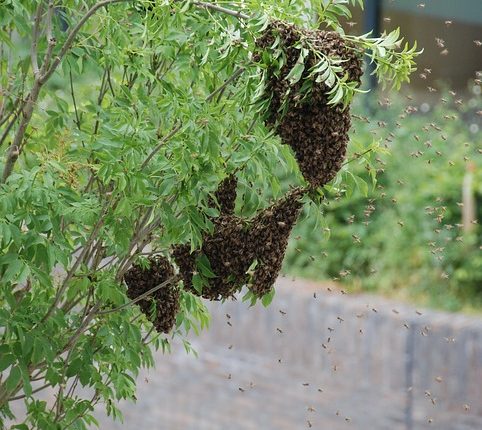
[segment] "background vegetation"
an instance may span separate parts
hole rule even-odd
[[[352,134],[351,149],[366,148],[375,141],[388,151],[370,157],[379,173],[375,182],[363,159],[351,167],[365,182],[353,193],[344,193],[325,205],[323,225],[314,229],[313,220],[298,224],[288,251],[285,268],[286,272],[316,279],[334,279],[342,282],[343,288],[355,291],[376,291],[448,310],[479,309],[482,303],[482,279],[481,226],[474,223],[470,233],[463,233],[462,222],[464,176],[472,175],[472,191],[477,207],[476,219],[480,220],[482,213],[482,165],[480,139],[480,118],[481,98],[477,91],[462,100],[460,96],[446,91],[440,96],[429,98],[422,96],[411,100],[398,95],[390,96],[390,106],[383,105],[388,101],[381,95],[382,102],[374,107],[374,113],[367,118],[368,106],[359,99],[354,111],[358,114]]]

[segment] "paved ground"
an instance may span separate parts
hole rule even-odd
[[[181,353],[177,353],[168,358],[160,356],[160,363],[156,371],[143,374],[140,379],[138,396],[139,400],[136,405],[128,404],[122,405],[125,415],[125,425],[111,423],[108,419],[102,420],[101,429],[213,430],[237,429],[288,430],[308,428],[334,430],[403,430],[407,428],[404,418],[404,395],[389,395],[378,392],[377,388],[354,390],[343,385],[338,377],[328,379],[318,378],[310,372],[300,370],[293,372],[287,365],[260,360],[254,356],[240,356],[234,352],[217,351],[213,352],[201,351],[201,358],[196,360]],[[416,419],[412,428],[418,430],[432,429],[447,430],[482,430],[482,419],[460,415],[447,414],[442,410],[433,405],[431,414]],[[310,381],[308,386],[302,385]]]
[[[354,308],[341,309],[339,303],[358,301],[366,309],[366,298],[338,298],[331,304],[326,296],[324,307],[313,311],[302,301],[297,302],[299,293],[284,295],[281,291],[270,309],[248,309],[241,303],[213,307],[212,329],[192,341],[200,357],[187,356],[179,345],[171,356],[157,356],[157,368],[139,376],[138,403],[121,405],[125,418],[125,425],[115,424],[99,415],[103,430],[140,429],[167,430],[288,430],[309,428],[328,430],[482,430],[482,417],[472,412],[482,407],[480,392],[470,391],[470,412],[463,411],[464,394],[461,390],[469,386],[470,381],[459,383],[467,372],[455,375],[447,363],[457,359],[463,367],[465,356],[473,363],[475,356],[469,343],[460,351],[432,354],[434,337],[418,335],[415,340],[414,371],[409,369],[414,380],[413,397],[406,392],[405,363],[411,363],[402,357],[401,364],[394,364],[390,352],[396,350],[399,338],[407,339],[407,330],[398,319],[392,326],[380,319],[384,306],[390,314],[394,304],[382,301],[377,302],[377,312],[370,310],[366,315],[372,319],[363,321],[364,332],[359,332],[361,314],[351,315]],[[443,382],[434,382],[432,372],[439,374],[449,372]],[[390,344],[381,333],[380,323],[385,325],[390,337]],[[450,390],[460,390],[460,402],[454,402]],[[327,327],[333,330],[329,341],[325,332]],[[409,307],[406,313],[420,317]],[[291,310],[284,316],[278,309]],[[482,378],[474,386],[482,386]],[[342,321],[336,319],[337,314],[342,316]],[[227,324],[227,311],[231,325]],[[426,360],[426,365],[417,361]]]

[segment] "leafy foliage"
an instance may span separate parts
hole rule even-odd
[[[8,420],[18,423],[12,428],[85,429],[96,422],[91,413],[99,401],[114,418],[122,418],[115,401],[135,398],[135,377],[142,366],[153,366],[151,347],[168,352],[173,338],[181,338],[187,352],[192,351],[186,334],[207,327],[209,319],[202,301],[190,291],[180,290],[176,326],[170,335],[155,334],[153,325],[127,295],[123,277],[133,264],[143,265],[148,255],[165,255],[174,244],[189,244],[191,250],[199,250],[219,211],[210,204],[221,181],[236,172],[239,183],[236,211],[246,217],[267,206],[266,183],[275,198],[281,194],[278,169],[291,176],[291,185],[305,185],[291,151],[261,122],[259,101],[265,90],[261,69],[251,61],[257,35],[271,18],[308,25],[314,6],[304,0],[250,1],[232,5],[191,1],[82,1],[4,0],[0,17],[0,143],[2,151],[0,194],[0,326],[2,341],[0,348],[0,410],[2,427]],[[413,68],[413,51],[397,53],[393,35],[387,39],[351,39],[361,50],[372,49],[380,77],[402,82]],[[310,79],[326,79],[333,103],[346,102],[353,89],[338,73],[337,58],[320,58],[321,63],[310,74]],[[334,16],[347,14],[343,1],[330,1],[320,20],[338,29]],[[9,404],[23,399],[27,412],[24,417],[14,417]],[[35,394],[45,389],[55,390],[54,402],[40,401]],[[305,200],[319,214],[321,189]],[[261,299],[266,306],[272,299],[272,290]],[[262,187],[252,187],[261,177]]]

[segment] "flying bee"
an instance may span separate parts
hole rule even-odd
[[[435,38],[436,43],[439,48],[445,48],[445,41],[443,39],[439,38]]]

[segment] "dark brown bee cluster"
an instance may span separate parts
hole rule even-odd
[[[231,174],[221,182],[215,194],[216,202],[210,201],[210,206],[219,208],[221,214],[228,215],[232,215],[234,212],[236,196],[236,191],[238,182],[236,176],[233,174]]]
[[[303,190],[296,189],[289,193],[289,194],[255,216],[250,227],[250,238],[251,256],[257,261],[257,265],[248,286],[255,296],[260,297],[270,291],[280,271],[291,231],[298,218],[302,204],[300,200],[303,195]]]
[[[297,219],[301,206],[300,199],[303,194],[301,190],[295,190],[268,208],[262,211],[251,220],[247,221],[233,215],[222,215],[213,221],[215,225],[213,233],[205,237],[201,250],[190,253],[189,245],[178,245],[173,250],[173,256],[179,268],[185,287],[193,293],[197,294],[192,282],[193,276],[197,270],[196,259],[201,255],[205,255],[215,276],[207,279],[208,285],[204,286],[201,296],[211,300],[218,300],[230,298],[246,284],[258,298],[270,291],[280,271],[290,232]],[[256,261],[256,265],[253,273],[247,273],[249,269]]]
[[[350,81],[359,83],[362,74],[360,58],[336,32],[303,30],[280,21],[272,21],[257,42],[259,52],[255,54],[254,60],[259,61],[263,51],[269,51],[278,37],[287,60],[279,74],[271,65],[268,71],[267,97],[271,98],[265,122],[268,126],[275,127],[283,142],[291,146],[295,153],[301,172],[312,187],[322,186],[332,179],[340,169],[345,156],[351,120],[348,108],[338,105],[329,105],[327,93],[329,89],[326,84],[313,82],[310,96],[300,102],[300,88],[307,80],[310,69],[319,61],[314,52],[320,53],[330,58],[343,60],[341,66]],[[294,189],[269,207],[261,211],[251,219],[234,216],[237,182],[235,175],[231,175],[221,182],[209,205],[220,209],[220,216],[212,219],[214,230],[204,236],[201,248],[192,252],[189,244],[173,246],[172,255],[186,290],[210,300],[219,300],[233,297],[245,284],[256,297],[261,297],[270,291],[280,271],[290,234],[302,207],[301,198],[308,189]],[[151,320],[158,331],[167,332],[172,329],[179,306],[180,291],[176,285],[159,289],[154,295],[139,302],[141,309]],[[149,270],[135,265],[125,276],[129,298],[135,298],[174,275],[174,270],[168,260],[162,257],[151,258]],[[286,78],[298,60],[300,51],[295,45],[305,43],[312,48],[305,60],[305,69],[300,81],[291,86]],[[198,273],[202,282],[201,292],[195,277]],[[209,267],[200,267],[201,261],[209,261]],[[284,115],[280,111],[283,106],[287,107]]]
[[[157,331],[167,333],[173,328],[180,305],[180,291],[178,286],[171,284],[159,289],[155,292],[137,303],[142,311],[153,324]],[[124,279],[128,287],[127,295],[132,301],[136,298],[162,283],[174,275],[174,269],[170,263],[165,257],[160,256],[156,256],[149,259],[150,266],[146,269],[138,265],[133,265],[131,269],[125,274]]]
[[[222,215],[212,221],[215,227],[213,233],[205,237],[201,249],[190,254],[190,245],[176,246],[173,250],[174,259],[179,268],[185,288],[196,294],[198,294],[192,283],[192,277],[197,270],[196,263],[197,258],[202,254],[207,257],[215,277],[209,279],[209,288],[204,287],[201,296],[211,300],[218,300],[232,297],[237,291],[247,280],[246,272],[251,264],[248,255],[243,251],[248,239],[246,223],[243,219],[232,215]]]
[[[313,82],[311,94],[306,100],[300,102],[300,90],[308,75],[310,70],[319,60],[313,51],[315,50],[329,58],[344,60],[340,65],[343,69],[343,74],[348,74],[348,81],[360,83],[362,68],[360,56],[350,48],[337,32],[305,30],[281,21],[272,21],[256,43],[260,51],[254,55],[255,62],[260,59],[263,51],[269,52],[278,37],[280,41],[277,49],[282,49],[286,57],[286,61],[278,74],[273,66],[268,68],[266,95],[270,97],[270,106],[266,121],[267,126],[274,127],[284,143],[290,145],[294,151],[302,174],[313,187],[322,186],[334,178],[341,167],[345,157],[349,130],[351,123],[349,108],[339,104],[329,106],[327,92],[331,89],[323,82]],[[301,79],[290,88],[290,83],[286,78],[297,62],[301,51],[294,46],[300,43],[311,50],[305,59],[305,68]],[[282,116],[280,111],[284,102],[288,103],[286,113]]]

